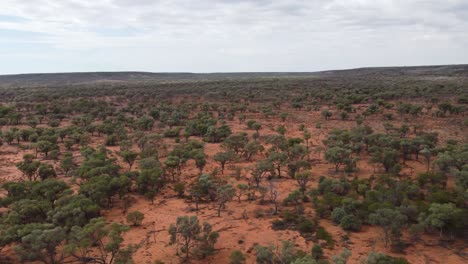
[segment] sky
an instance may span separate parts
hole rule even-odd
[[[468,63],[468,0],[230,0],[0,0],[0,74],[52,72],[106,71],[197,72],[255,72],[274,71],[278,72],[313,71],[374,66],[393,66],[459,64]]]

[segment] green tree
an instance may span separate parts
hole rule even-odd
[[[325,159],[329,162],[335,164],[335,171],[338,172],[340,165],[344,165],[348,162],[350,157],[351,151],[347,149],[340,147],[336,146],[329,149],[325,152]]]
[[[84,183],[80,186],[79,193],[82,194],[101,206],[104,207],[110,208],[112,204],[112,199],[118,192],[118,186],[113,186],[112,182],[114,178],[113,178],[108,175],[104,174],[103,175],[94,177]]]
[[[248,189],[249,189],[248,185],[241,183],[240,182],[237,186],[237,192],[236,190],[235,195],[238,199],[239,204],[241,202],[241,198],[246,192],[247,194]]]
[[[369,216],[369,223],[379,226],[382,229],[386,248],[390,240],[390,236],[391,232],[399,236],[400,234],[400,230],[406,225],[408,220],[406,216],[400,213],[398,210],[385,208],[376,209],[375,213],[371,213]]]
[[[59,227],[51,227],[47,228],[41,229],[36,229],[26,235],[22,236],[19,245],[15,249],[18,254],[23,261],[41,261],[47,264],[56,264],[63,263],[63,261],[66,256],[63,251],[62,253],[58,247],[66,238],[66,232],[63,228]]]
[[[268,161],[272,163],[276,170],[278,177],[281,177],[281,171],[282,167],[286,165],[288,160],[288,156],[287,153],[283,152],[279,152],[274,151],[270,152],[268,157]]]
[[[93,218],[88,224],[83,227],[76,226],[72,227],[67,244],[65,246],[65,250],[71,254],[77,261],[84,263],[90,262],[111,264],[132,263],[132,255],[136,248],[133,244],[126,247],[122,245],[123,241],[122,234],[129,230],[128,226],[113,223],[107,226],[104,218]],[[96,254],[90,255],[91,250],[93,247],[97,247]]]
[[[195,201],[196,209],[197,211],[198,209],[198,205],[201,200],[205,198],[207,198],[213,201],[216,199],[216,186],[213,182],[209,174],[203,174],[199,176],[198,180],[196,180],[189,190],[192,200]]]
[[[303,137],[306,144],[307,154],[307,160],[311,159],[310,158],[309,154],[310,154],[311,150],[310,152],[310,143],[311,135],[309,131],[308,130],[304,130]]]
[[[332,112],[327,109],[326,109],[322,111],[321,114],[325,119],[325,120],[329,120],[331,118],[332,114]]]
[[[4,132],[2,136],[5,141],[6,142],[10,145],[11,145],[16,137],[15,133],[13,131],[9,130],[5,132]]]
[[[281,126],[278,126],[276,130],[279,134],[284,135],[285,135],[286,131],[287,131],[285,126],[283,125],[279,125]]]
[[[293,204],[295,208],[296,213],[300,213],[300,206],[304,198],[304,195],[298,190],[296,190],[292,192],[284,199],[284,204],[286,205]]]
[[[257,245],[255,248],[256,261],[260,264],[274,264],[287,263],[310,264],[316,264],[316,262],[311,259],[311,257],[299,252],[290,241],[282,241],[281,247],[276,247],[272,245],[267,246]]]
[[[349,114],[348,113],[343,111],[344,112],[340,112],[340,116],[341,120],[347,120],[349,118]]]
[[[152,204],[156,195],[164,185],[165,181],[163,177],[163,170],[159,166],[157,162],[154,167],[143,167],[136,180],[137,191],[152,201],[151,202]]]
[[[171,173],[172,177],[172,181],[174,182],[176,181],[175,177],[176,173],[178,175],[180,175],[181,171],[181,159],[177,156],[173,155],[169,155],[164,162],[164,163],[166,167]]]
[[[224,152],[219,152],[214,155],[213,159],[220,164],[221,169],[221,173],[224,174],[225,165],[230,162],[234,161],[236,157],[235,153],[231,151],[228,151]]]
[[[255,123],[252,125],[252,129],[254,129],[257,133],[258,134],[259,134],[259,130],[263,129],[262,128],[262,125],[259,123]]]
[[[64,154],[64,158],[60,161],[60,168],[62,169],[66,176],[68,176],[68,173],[76,167],[75,163],[74,163],[72,154],[71,152],[67,152]]]
[[[379,150],[375,151],[374,152],[371,158],[371,162],[378,163],[382,164],[384,168],[386,173],[390,172],[397,173],[400,171],[399,159],[399,155],[398,151],[395,150],[390,148],[386,148],[380,149],[379,147]]]
[[[137,127],[142,130],[148,131],[152,129],[154,125],[154,119],[149,116],[146,115],[139,118],[136,123]]]
[[[88,180],[96,176],[100,176],[104,174],[111,176],[118,176],[118,172],[121,167],[114,163],[117,161],[113,158],[109,158],[105,149],[102,149],[98,151],[90,148],[81,148],[82,155],[86,158],[77,169],[76,174],[84,180]]]
[[[51,210],[52,206],[50,202],[45,200],[39,199],[30,199],[35,197],[30,197],[13,202],[10,206],[10,209],[7,215],[6,214],[5,222],[9,224],[23,224],[42,223],[46,222],[47,218],[47,212]]]
[[[47,214],[48,221],[52,222],[54,225],[63,227],[69,229],[74,226],[83,226],[87,224],[91,219],[99,216],[101,208],[95,203],[90,199],[82,195],[66,195],[56,200],[54,206],[53,210],[49,211]],[[55,181],[56,185],[61,182],[54,180],[47,180],[41,183],[45,183],[49,181]],[[48,184],[47,186],[51,189],[55,187]]]
[[[268,176],[273,176],[274,174],[274,167],[270,160],[261,160],[256,163],[254,168],[252,172],[252,176],[256,184],[256,186],[258,189],[262,180],[262,179]]]
[[[205,167],[207,162],[206,160],[206,156],[203,150],[196,150],[192,151],[191,155],[195,162],[196,167],[199,169],[200,173],[202,173],[204,168]]]
[[[139,211],[133,211],[129,213],[128,212],[126,219],[128,223],[134,226],[140,226],[141,224],[144,219],[144,214]]]
[[[356,216],[352,214],[348,214],[344,215],[340,222],[340,226],[345,230],[358,231],[361,229],[361,224],[362,226],[361,220]]]
[[[252,157],[258,153],[261,153],[264,149],[263,145],[257,142],[253,141],[246,144],[243,152],[242,155],[245,159],[247,161],[251,161]]]
[[[50,142],[45,140],[41,140],[36,143],[37,151],[42,153],[45,155],[45,159],[49,158],[48,157],[49,152],[53,150],[54,149],[54,145]]]
[[[307,171],[304,171],[296,173],[295,178],[303,195],[304,195],[307,190],[307,185],[310,180],[311,180],[312,176],[312,175],[311,171]]]
[[[438,229],[439,231],[440,238],[442,238],[445,231],[455,231],[456,227],[464,224],[463,220],[463,211],[455,206],[454,204],[450,203],[441,204],[437,203],[432,203],[429,208],[427,214],[420,214],[419,221],[428,229]]]
[[[225,208],[225,204],[229,201],[231,201],[234,196],[235,196],[236,192],[232,185],[228,184],[220,186],[217,190],[217,196],[218,208],[217,213],[218,211],[218,217],[220,217],[221,209]]]
[[[39,175],[38,174],[37,172],[41,163],[39,161],[33,160],[35,159],[34,155],[30,154],[25,154],[23,157],[23,161],[20,162],[16,164],[16,167],[24,174],[22,175],[27,177],[29,181],[35,181]]]
[[[206,250],[210,251],[214,246],[218,238],[219,234],[216,232],[212,231],[211,225],[207,223],[200,225],[198,218],[195,216],[179,216],[175,224],[171,224],[169,228],[170,240],[170,244],[179,244],[180,247],[178,251],[183,254],[185,259],[189,260],[191,255],[194,250],[196,251],[202,249],[203,249],[204,253],[211,253],[206,251]]]
[[[426,161],[426,172],[429,172],[430,168],[432,153],[426,146],[424,149],[420,151],[420,155],[421,153],[424,157]]]
[[[230,150],[237,154],[241,154],[246,146],[248,142],[248,138],[247,133],[239,133],[237,134],[233,134],[229,136],[223,141],[222,145],[225,149]]]
[[[289,114],[290,113],[284,112],[283,112],[279,114],[279,116],[282,122],[285,122]]]
[[[183,198],[185,193],[186,186],[184,182],[178,182],[173,185],[173,190],[178,194],[176,195],[180,198]]]
[[[124,150],[119,153],[122,158],[125,162],[129,164],[129,171],[131,171],[131,169],[135,161],[138,156],[138,153],[130,150]]]
[[[447,111],[451,111],[452,107],[453,107],[451,103],[449,102],[443,102],[438,105],[439,110],[445,115]]]
[[[56,172],[54,168],[51,164],[46,164],[44,163],[40,165],[38,169],[38,174],[42,181],[49,178],[58,176],[57,175]]]

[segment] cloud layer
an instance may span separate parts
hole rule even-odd
[[[368,66],[468,63],[468,2],[464,0],[239,0],[77,0],[1,0],[0,8],[0,73],[76,71],[110,71],[121,70],[215,72],[238,71],[309,71]]]

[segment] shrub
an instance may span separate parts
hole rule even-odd
[[[333,256],[332,259],[333,263],[338,264],[346,264],[347,262],[347,261],[351,255],[351,251],[348,249],[346,248],[338,255]]]
[[[144,214],[138,211],[134,211],[129,213],[128,214],[126,219],[128,223],[134,226],[140,226],[144,218]]]
[[[361,220],[355,216],[351,214],[346,214],[341,220],[340,225],[344,230],[359,231],[361,228],[361,224],[362,226]]]
[[[173,187],[175,192],[177,192],[177,194],[179,197],[183,197],[184,196],[185,188],[185,183],[183,182],[179,182],[173,185],[175,186]]]
[[[290,223],[297,223],[299,219],[299,217],[298,215],[293,213],[293,212],[288,211],[284,211],[282,216],[285,222]]]
[[[317,260],[322,258],[323,256],[323,251],[322,247],[318,244],[314,244],[314,246],[313,246],[311,254],[313,258]]]
[[[336,223],[336,224],[340,224],[342,220],[346,215],[346,211],[341,207],[339,207],[334,209],[331,215],[332,221]]]
[[[272,229],[275,230],[283,230],[287,229],[287,223],[284,221],[278,220],[280,219],[274,219],[276,220],[272,221]]]
[[[365,263],[368,264],[408,264],[409,262],[404,258],[398,258],[387,255],[383,253],[377,252],[370,252],[370,253]]]
[[[240,264],[245,263],[246,258],[245,257],[243,253],[239,250],[234,250],[230,255],[229,259],[230,259],[229,263],[232,264]]]
[[[256,254],[255,252],[256,256],[257,263],[263,263],[267,264],[268,263],[272,263],[273,257],[274,259],[274,254],[273,252],[275,248],[272,246],[267,247],[259,245],[258,244],[255,248]]]
[[[301,219],[298,225],[298,230],[302,233],[311,233],[315,230],[316,226],[310,219],[305,218],[301,218]]]
[[[317,229],[316,235],[317,239],[320,239],[326,241],[329,248],[333,248],[334,246],[334,241],[332,235],[324,228],[320,226]]]

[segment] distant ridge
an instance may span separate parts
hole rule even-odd
[[[40,73],[28,74],[6,75],[0,75],[0,86],[46,86],[86,84],[106,82],[111,83],[120,82],[124,83],[133,82],[179,82],[202,81],[213,81],[218,80],[241,79],[263,78],[282,77],[303,77],[312,76],[314,73],[302,73],[296,72],[292,73],[268,72],[222,73],[163,73],[141,72],[74,72],[70,73]]]
[[[19,87],[38,86],[61,86],[82,84],[103,83],[120,83],[157,82],[157,83],[166,82],[216,81],[217,80],[242,79],[268,78],[305,77],[344,77],[348,78],[357,77],[399,77],[406,76],[410,77],[427,76],[445,76],[468,77],[468,64],[461,65],[412,66],[406,67],[374,67],[314,72],[247,72],[225,73],[159,73],[130,71],[128,72],[83,72],[61,73],[40,73],[28,74],[0,75],[0,86],[15,86]]]
[[[315,74],[325,75],[346,76],[358,76],[371,75],[394,76],[405,76],[403,75],[412,76],[468,76],[468,64],[461,64],[459,65],[444,65],[422,66],[415,66],[393,67],[367,67],[351,69],[326,71],[316,72]]]

